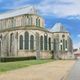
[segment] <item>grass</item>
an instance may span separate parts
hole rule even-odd
[[[26,67],[33,65],[41,64],[53,61],[54,60],[27,60],[25,61],[20,61],[12,62],[0,63],[0,73],[3,72],[4,72],[16,69]]]

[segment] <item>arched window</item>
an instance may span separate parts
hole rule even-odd
[[[49,50],[51,50],[51,38],[49,38]]]
[[[36,20],[36,26],[39,27],[40,27],[40,19],[38,17]]]
[[[20,42],[19,40],[20,44],[19,42],[20,47],[19,45],[21,51],[23,48],[23,37],[24,36],[20,35],[20,40],[19,38]]]
[[[63,51],[65,51],[65,39],[63,39]]]
[[[1,54],[1,40],[0,42],[0,56]]]
[[[25,15],[25,25],[28,25],[28,17],[29,16]]]
[[[11,53],[12,44],[14,40],[13,32],[12,34],[11,32],[10,37],[10,51]]]
[[[34,50],[34,36],[32,34],[30,37],[30,49],[33,50]]]
[[[62,35],[62,38],[66,37],[64,36],[66,35]]]
[[[29,33],[27,32],[25,32],[25,46],[24,44],[25,48],[26,49],[28,50],[29,48]]]
[[[30,17],[32,16],[28,17],[28,25],[32,25],[32,17]]]
[[[47,35],[44,35],[44,50],[47,50]]]
[[[38,24],[40,28],[40,19],[38,19]]]
[[[66,41],[66,49],[67,47],[67,39]]]
[[[61,39],[60,44],[60,51],[64,50],[63,49],[63,41]]]
[[[40,39],[40,50],[43,50],[43,36],[41,36]]]

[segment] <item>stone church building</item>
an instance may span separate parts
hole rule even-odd
[[[71,55],[73,50],[72,43],[72,41],[69,33],[61,23],[58,23],[53,26],[51,30],[47,30],[45,27],[45,20],[40,16],[38,14],[35,8],[31,6],[27,6],[29,7],[18,8],[20,9],[13,10],[0,14],[0,57],[21,57],[32,56],[36,56],[38,58],[50,58],[51,56],[51,51],[54,51],[54,55],[57,57],[63,57],[60,55],[64,54],[67,54],[69,52]]]

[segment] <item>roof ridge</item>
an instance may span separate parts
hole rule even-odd
[[[4,13],[0,14],[0,19],[3,19],[16,16],[24,14],[37,14],[37,13],[36,9],[32,6],[26,6],[28,7],[25,6],[23,7],[22,7],[8,11]]]

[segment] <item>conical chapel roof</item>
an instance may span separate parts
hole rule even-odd
[[[61,23],[57,23],[52,27],[51,31],[54,32],[68,32],[65,28]]]

